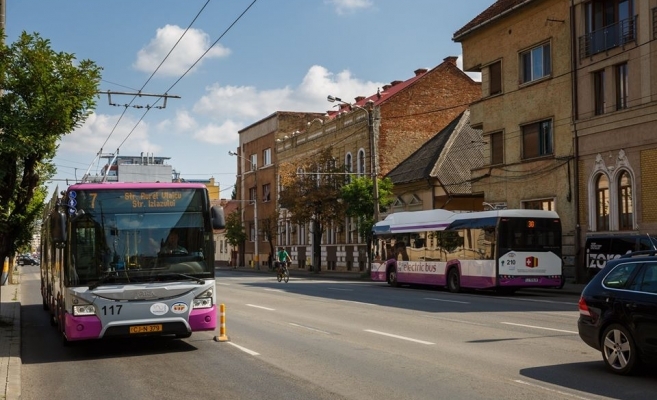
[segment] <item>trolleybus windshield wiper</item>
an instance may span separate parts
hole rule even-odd
[[[115,275],[114,274],[110,272],[101,277],[95,282],[89,285],[89,290],[93,290],[97,288],[99,286],[103,284],[111,278],[115,277]]]
[[[158,277],[167,276],[172,276],[179,277],[187,279],[192,280],[200,284],[204,284],[206,280],[189,275],[181,273],[172,273],[168,272],[166,273],[162,273],[157,275]]]

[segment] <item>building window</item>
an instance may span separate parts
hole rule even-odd
[[[596,181],[596,227],[598,231],[602,231],[609,230],[609,181],[606,175],[601,174]]]
[[[254,203],[256,201],[257,195],[257,188],[255,187],[253,187],[249,189],[249,199],[251,203]]]
[[[263,166],[266,166],[271,165],[272,162],[271,157],[271,148],[266,148],[268,149],[263,150]]]
[[[490,153],[491,161],[491,165],[503,164],[503,155],[504,151],[503,132],[496,132],[489,135],[490,148],[491,154]]]
[[[365,174],[365,151],[361,148],[358,153],[358,158],[357,162],[358,172],[357,170],[358,176],[364,176]]]
[[[595,109],[595,115],[601,115],[605,113],[605,69],[598,71],[593,72],[593,101]]]
[[[627,171],[623,171],[619,177],[618,186],[618,202],[619,224],[619,230],[633,230],[633,213],[632,190],[631,178]]]
[[[488,67],[489,73],[489,95],[494,95],[502,93],[502,82],[501,65],[501,61],[497,61]]]
[[[353,162],[351,153],[347,153],[345,157],[345,172],[347,173],[345,181],[347,184],[351,182],[351,177],[349,173],[353,172]]]
[[[636,21],[634,15],[632,0],[595,0],[587,2],[584,6],[585,22],[585,34],[580,39],[580,50],[581,56],[588,56],[614,48],[635,40],[636,36]]]
[[[250,170],[253,171],[257,168],[258,163],[257,162],[257,154],[252,154],[250,157]]]
[[[539,122],[530,124],[522,127],[523,143],[523,158],[527,159],[549,155],[553,154],[553,143],[552,120],[546,120]]]
[[[520,54],[521,69],[522,73],[521,79],[521,83],[531,82],[548,76],[551,74],[551,66],[550,43],[545,44],[541,45]]]
[[[255,241],[255,226],[253,222],[249,222],[249,240],[253,242]]]
[[[554,199],[541,199],[543,200],[538,200],[526,201],[522,203],[524,209],[539,210],[551,211],[555,211],[555,204]]]
[[[629,106],[627,105],[628,91],[628,67],[626,63],[615,65],[615,75],[616,97],[616,110],[620,110],[625,109]]]
[[[262,200],[263,202],[267,202],[271,201],[271,192],[270,188],[271,188],[270,184],[266,184],[262,186],[263,194]]]

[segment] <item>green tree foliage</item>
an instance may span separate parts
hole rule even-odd
[[[264,237],[264,238],[269,244],[269,261],[273,263],[275,250],[274,240],[278,233],[278,210],[276,210],[263,218],[259,218],[259,229]]]
[[[313,235],[313,253],[316,258],[311,262],[316,272],[320,266],[321,238],[326,227],[335,224],[341,224],[345,216],[346,206],[341,199],[341,191],[345,181],[345,167],[338,163],[332,155],[332,148],[326,148],[315,154],[314,156],[297,163],[288,163],[281,165],[279,173],[282,185],[282,189],[279,194],[279,205],[291,212],[290,221],[294,224],[302,224],[311,223],[311,231]]]
[[[56,153],[58,140],[82,125],[95,106],[95,100],[102,69],[89,60],[76,60],[73,54],[53,51],[48,40],[37,35],[23,32],[16,42],[10,45],[5,45],[3,32],[0,44],[0,142],[0,259],[13,254],[31,234],[35,219],[41,214],[47,190],[43,184],[54,174],[55,168],[52,160]]]
[[[247,238],[244,228],[242,224],[240,216],[241,212],[239,208],[226,217],[226,222],[225,226],[226,232],[226,238],[228,242],[231,246],[236,247],[242,245]]]
[[[358,230],[361,237],[365,238],[368,249],[371,249],[372,233],[372,227],[376,221],[374,214],[375,205],[374,190],[374,181],[369,177],[362,176],[351,178],[350,182],[342,187],[342,191],[341,195],[347,207],[346,212],[347,216],[358,219]],[[392,190],[394,185],[389,178],[379,179],[377,177],[379,208],[380,212],[386,212],[388,207],[392,204],[394,198]],[[368,272],[371,265],[372,255],[368,252],[370,259],[368,263]]]

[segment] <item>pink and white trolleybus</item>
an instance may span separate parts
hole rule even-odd
[[[536,287],[561,288],[564,282],[562,270],[561,246],[561,224],[558,214],[552,211],[513,209],[461,213],[444,210],[432,210],[394,213],[373,226],[375,256],[371,271],[371,279],[375,281],[386,281],[393,286],[401,284],[421,284],[447,287],[451,292],[458,292],[461,288],[490,289],[511,292],[521,288]]]
[[[45,210],[42,227],[41,289],[44,309],[50,312],[52,322],[61,332],[64,342],[124,336],[165,335],[188,338],[193,332],[216,330],[217,316],[214,271],[214,249],[213,230],[224,227],[223,210],[219,207],[211,207],[206,186],[202,184],[180,183],[82,183],[71,186],[59,196],[55,194]]]

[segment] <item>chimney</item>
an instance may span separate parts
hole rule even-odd
[[[391,85],[387,84],[382,86],[384,92],[385,91],[386,91],[392,87]]]
[[[394,86],[403,82],[404,81],[396,80],[391,82],[391,86]]]
[[[358,102],[365,99],[365,96],[359,96],[355,97],[355,102]]]
[[[421,69],[416,69],[414,72],[416,77],[417,76],[422,75],[428,71],[428,69],[424,68],[419,68]]]
[[[456,66],[457,58],[459,57],[453,56],[449,56],[444,59],[444,62],[447,62],[453,64],[455,66]]]

